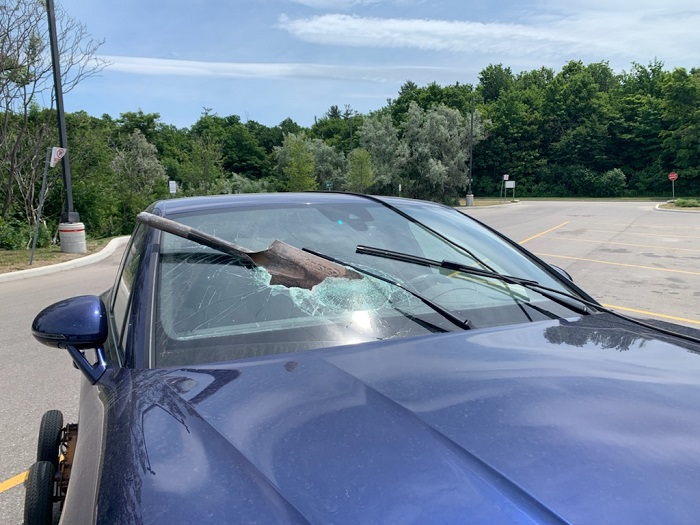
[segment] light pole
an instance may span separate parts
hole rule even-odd
[[[46,0],[48,18],[48,22],[52,60],[54,84],[57,112],[59,143],[60,147],[67,149],[67,138],[60,70],[60,55],[57,40],[57,33],[53,0]],[[62,163],[64,183],[66,191],[66,209],[61,218],[62,222],[79,222],[79,215],[74,209],[73,202],[69,155],[68,150],[62,159]]]
[[[472,95],[471,99],[470,122],[469,149],[469,157],[468,180],[468,185],[466,199],[466,206],[473,206],[472,178],[473,162],[473,151],[474,129],[474,96]]]
[[[86,253],[85,231],[84,226],[80,221],[79,214],[74,210],[73,203],[72,187],[65,118],[60,70],[60,55],[58,47],[57,30],[53,0],[46,0],[46,4],[52,61],[55,94],[56,102],[59,140],[60,146],[65,149],[65,153],[61,160],[66,194],[66,208],[62,214],[59,226],[59,234],[61,241],[61,251],[65,253]]]

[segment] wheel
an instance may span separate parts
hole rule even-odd
[[[50,525],[53,520],[53,502],[55,469],[53,464],[48,461],[35,462],[29,470],[25,485],[24,525]]]
[[[54,467],[55,471],[58,467],[60,438],[63,425],[63,415],[61,411],[57,410],[49,410],[43,415],[40,426],[37,450],[37,462],[50,461]]]

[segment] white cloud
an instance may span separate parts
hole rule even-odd
[[[109,64],[110,71],[149,76],[169,76],[274,79],[285,78],[383,82],[402,80],[420,75],[434,76],[443,74],[456,75],[467,74],[465,69],[424,66],[356,66],[304,63],[229,63],[115,56],[102,56]]]
[[[574,57],[589,57],[595,59],[631,59],[645,61],[655,57],[695,62],[700,44],[700,9],[686,0],[670,1],[663,5],[647,2],[634,8],[630,5],[588,0],[586,5],[569,5],[522,13],[518,23],[486,23],[474,21],[364,17],[344,14],[327,14],[305,18],[292,19],[284,15],[280,16],[278,25],[299,40],[321,45],[375,48],[401,48],[456,53],[472,53],[484,56],[494,55],[503,60],[531,57],[553,60],[564,60]]]
[[[292,2],[314,8],[321,9],[328,9],[332,10],[337,9],[346,9],[358,6],[363,6],[380,3],[384,0],[291,0]]]
[[[339,14],[329,14],[293,20],[283,15],[278,22],[280,26],[299,39],[316,44],[384,48],[407,48],[458,53],[466,52],[520,54],[545,54],[555,45],[561,51],[573,52],[590,44],[586,40],[572,34],[552,28],[548,30],[538,27],[514,24],[412,19],[382,18],[373,18]]]

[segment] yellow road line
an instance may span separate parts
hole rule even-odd
[[[26,479],[28,474],[28,470],[20,474],[0,483],[0,493],[1,493],[23,483]]]
[[[569,224],[570,221],[566,221],[566,222],[542,232],[535,235],[519,242],[521,245],[526,243],[534,239],[544,235],[564,226],[568,224]]]
[[[558,240],[568,240],[576,242],[598,243],[601,244],[610,244],[624,246],[658,249],[682,251],[691,252],[696,252],[700,253],[700,249],[679,248],[672,246],[666,246],[648,245],[628,243],[619,242],[611,241],[602,241],[586,239],[582,239],[558,236],[555,238]]]
[[[616,305],[606,304],[601,303],[604,307],[613,309],[614,310],[620,310],[639,314],[648,315],[654,317],[666,319],[700,325],[700,321],[668,315],[654,312],[630,308]]]
[[[620,263],[584,258],[552,254],[537,253],[538,256],[543,257],[550,257],[567,259],[572,260],[584,261],[617,266],[629,267],[648,270],[691,275],[700,276],[700,272],[696,272],[661,268],[630,264]]]

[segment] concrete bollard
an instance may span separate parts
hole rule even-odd
[[[59,236],[61,248],[61,252],[66,253],[87,253],[84,224],[80,222],[76,223],[59,223]]]

